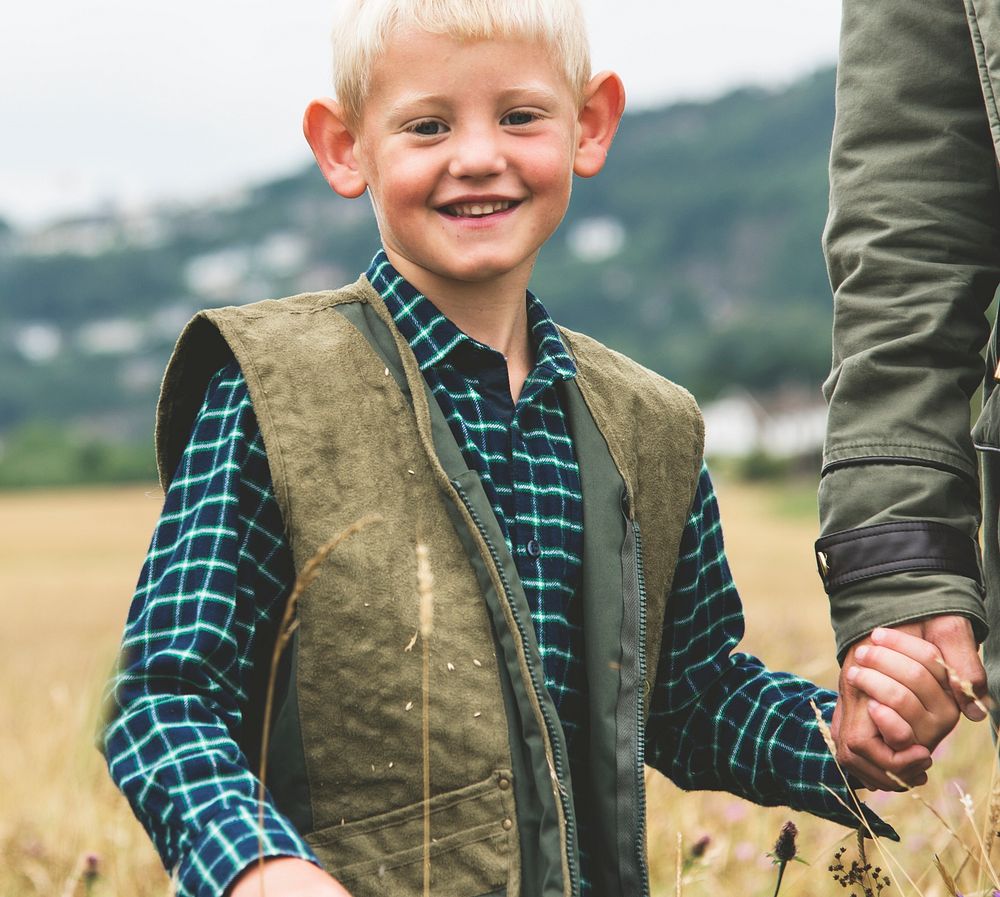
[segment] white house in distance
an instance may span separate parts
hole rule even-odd
[[[706,456],[742,458],[758,451],[776,458],[796,458],[819,454],[822,450],[826,423],[826,406],[819,392],[800,388],[787,388],[763,397],[756,397],[742,389],[731,390],[715,401],[702,407],[706,428]]]

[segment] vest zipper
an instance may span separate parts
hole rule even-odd
[[[509,582],[505,574],[498,554],[483,525],[480,517],[461,485],[452,479],[453,485],[473,520],[488,549],[495,568],[499,575],[507,601],[525,649],[525,661],[528,668],[532,686],[539,703],[552,753],[557,786],[555,790],[564,815],[566,830],[566,847],[571,889],[570,893],[575,897],[579,894],[578,873],[576,861],[575,828],[564,785],[566,768],[555,733],[554,725],[546,706],[545,696],[541,691],[545,682],[538,683],[537,671],[527,647],[530,643],[525,625],[512,598]]]
[[[644,707],[647,676],[645,651],[646,641],[646,593],[645,588],[641,532],[637,521],[633,521],[637,574],[639,595],[638,628],[638,674],[642,691],[639,696],[636,709],[637,743],[635,763],[637,798],[637,827],[636,854],[641,876],[643,897],[648,897],[650,889],[645,847],[646,811],[644,763],[645,749],[645,714]]]
[[[637,520],[632,517],[627,496],[622,495],[622,510],[625,518],[626,538],[622,548],[623,581],[625,586],[622,652],[622,694],[616,714],[623,737],[619,742],[619,786],[620,831],[634,825],[635,838],[631,845],[623,839],[619,844],[619,881],[621,890],[642,897],[649,896],[649,880],[645,846],[645,791],[644,768],[645,745],[646,631],[646,595],[643,564],[641,531]],[[636,638],[636,644],[631,645],[631,637]],[[631,846],[632,857],[627,856]],[[630,611],[634,605],[635,615]]]

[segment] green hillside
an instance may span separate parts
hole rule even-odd
[[[827,200],[826,162],[833,115],[833,73],[825,70],[780,91],[742,90],[707,104],[688,103],[626,116],[604,174],[591,181],[578,181],[565,224],[541,256],[533,286],[559,322],[594,335],[690,388],[704,401],[733,383],[761,392],[787,383],[818,385],[829,362],[830,299],[819,243]],[[338,286],[362,271],[378,242],[368,203],[335,197],[312,167],[297,173],[194,208],[161,208],[139,216],[110,214],[54,224],[40,232],[22,233],[0,224],[0,486],[46,481],[109,480],[148,475],[153,408],[158,380],[179,328],[194,309]]]

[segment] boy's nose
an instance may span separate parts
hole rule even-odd
[[[499,142],[494,135],[483,131],[475,131],[460,136],[453,143],[454,150],[449,166],[449,174],[456,178],[470,178],[483,177],[500,174],[506,169],[507,164]]]

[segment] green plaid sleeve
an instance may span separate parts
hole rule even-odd
[[[855,828],[860,822],[844,807],[855,803],[823,738],[810,703],[814,702],[829,722],[837,695],[793,674],[769,671],[756,657],[734,651],[745,631],[742,607],[725,555],[718,507],[707,468],[703,468],[682,542],[664,632],[647,732],[647,761],[684,789],[725,790],[763,805],[785,805]],[[892,829],[864,808],[877,834],[894,837]]]
[[[234,361],[213,378],[164,505],[132,603],[123,638],[119,669],[109,689],[110,720],[104,734],[104,749],[111,774],[149,834],[166,868],[177,872],[179,897],[220,897],[238,873],[257,857],[260,844],[265,856],[288,855],[313,860],[312,853],[289,822],[266,800],[262,833],[258,828],[257,781],[240,741],[261,726],[262,690],[275,631],[292,579],[292,560],[273,493],[264,447],[241,372]]]

